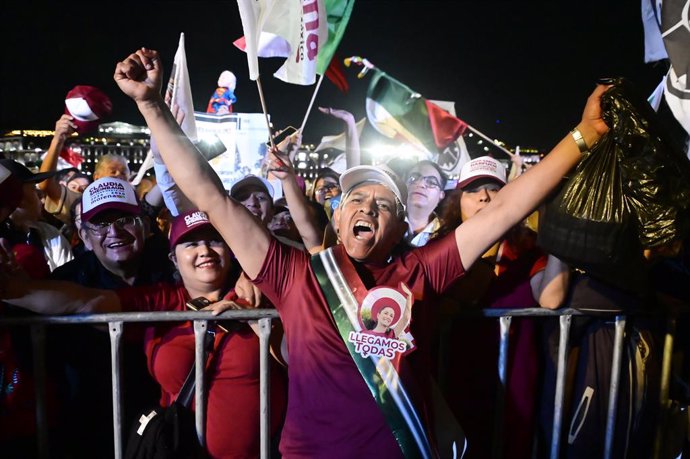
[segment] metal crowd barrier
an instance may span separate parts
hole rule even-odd
[[[36,412],[38,457],[42,459],[49,457],[48,431],[46,414],[45,325],[107,324],[110,336],[112,380],[113,425],[114,455],[115,459],[123,458],[120,378],[121,369],[120,354],[123,323],[168,322],[193,321],[194,326],[196,367],[195,416],[197,434],[202,445],[205,445],[205,394],[206,388],[204,378],[204,339],[208,321],[223,320],[239,320],[258,321],[259,326],[260,360],[260,454],[262,459],[268,458],[270,453],[270,422],[268,397],[269,391],[269,340],[272,320],[279,318],[277,311],[265,309],[227,311],[215,317],[211,312],[203,311],[175,312],[141,312],[59,316],[40,316],[0,318],[0,326],[30,325],[32,342],[34,354],[34,373],[36,388]]]
[[[35,372],[37,400],[37,419],[39,438],[39,457],[48,458],[47,423],[45,412],[45,335],[44,326],[49,325],[72,324],[95,324],[108,323],[110,332],[111,344],[114,452],[116,459],[122,458],[120,371],[120,345],[123,323],[194,321],[196,352],[196,428],[203,445],[205,410],[203,401],[205,394],[203,351],[204,335],[208,320],[258,320],[260,332],[260,446],[261,458],[268,458],[270,438],[268,393],[269,389],[269,339],[272,320],[280,318],[275,310],[250,310],[228,311],[218,316],[212,316],[210,312],[176,312],[128,313],[10,318],[0,318],[0,325],[31,325],[35,359]],[[588,315],[575,309],[550,310],[538,308],[521,309],[485,309],[462,315],[479,316],[498,319],[500,327],[500,339],[497,371],[499,386],[493,439],[502,438],[510,326],[513,317],[559,317],[560,330],[550,458],[557,459],[560,453],[565,381],[570,327],[573,315]],[[612,315],[615,319],[614,348],[611,363],[612,369],[604,450],[604,459],[611,459],[616,419],[616,411],[626,315]],[[675,321],[670,317],[665,339],[662,366],[660,399],[662,419],[669,404],[669,385]],[[656,436],[654,458],[660,457],[664,423],[660,421]],[[494,442],[493,459],[500,459],[503,455],[503,441]]]

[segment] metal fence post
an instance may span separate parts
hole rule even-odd
[[[195,370],[195,422],[197,434],[200,444],[205,448],[205,413],[206,409],[205,398],[205,369],[206,365],[205,354],[205,339],[208,326],[208,321],[195,320],[193,324],[194,328],[195,342],[195,359],[196,363]]]
[[[503,430],[505,406],[505,398],[507,383],[507,370],[509,342],[509,334],[512,318],[511,316],[503,316],[499,318],[500,331],[499,334],[500,339],[498,361],[498,382],[497,386],[494,419],[494,424],[492,456],[495,459],[499,459],[503,457]]]
[[[612,456],[613,440],[615,432],[615,424],[617,412],[617,403],[619,391],[621,360],[623,349],[623,342],[626,320],[626,316],[616,316],[615,324],[614,351],[613,352],[611,372],[611,380],[609,394],[607,419],[604,456],[605,459],[610,459]]]
[[[566,367],[568,351],[568,343],[570,326],[572,321],[572,315],[562,315],[559,319],[560,332],[559,339],[557,370],[556,384],[554,402],[554,413],[552,433],[551,453],[550,455],[551,459],[558,459],[560,450],[560,442],[562,427],[565,379]]]
[[[261,459],[268,459],[270,455],[270,410],[268,398],[270,381],[269,350],[269,338],[271,330],[271,318],[258,319],[259,331],[260,357],[260,455]]]
[[[46,333],[45,326],[38,324],[30,327],[33,352],[33,368],[35,384],[35,398],[36,402],[35,411],[37,429],[38,457],[44,459],[49,457],[49,447],[46,395],[46,362],[45,343]]]
[[[121,383],[120,360],[120,351],[123,323],[122,321],[108,323],[109,328],[111,351],[112,398],[113,410],[114,458],[119,459],[123,458],[122,443],[121,399]]]
[[[667,322],[667,327],[664,342],[660,388],[660,416],[655,437],[654,458],[657,459],[662,457],[662,452],[664,441],[664,430],[668,420],[668,416],[670,408],[669,397],[672,357],[673,355],[674,339],[676,330],[676,318],[670,317]]]

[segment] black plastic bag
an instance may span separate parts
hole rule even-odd
[[[664,245],[687,234],[690,203],[690,163],[669,141],[649,104],[635,92],[630,83],[620,78],[613,81],[614,86],[602,96],[602,116],[611,129],[585,156],[561,190],[548,204],[540,226],[539,243],[545,250],[593,276],[628,291],[641,292],[645,290],[646,276],[643,249]]]

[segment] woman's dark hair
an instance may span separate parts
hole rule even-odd
[[[462,222],[460,204],[461,190],[456,189],[447,191],[444,198],[438,205],[437,212],[440,223],[440,227],[433,236],[434,239],[445,235],[455,230]]]
[[[75,226],[74,223],[77,216],[76,213],[76,207],[82,203],[82,196],[80,196],[74,200],[70,206],[69,212],[71,224],[73,226]]]
[[[72,175],[66,182],[67,184],[72,181],[76,179],[82,178],[86,179],[90,184],[92,181],[91,176],[90,176],[79,171],[78,171]]]

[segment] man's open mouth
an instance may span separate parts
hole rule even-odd
[[[360,220],[355,223],[353,230],[354,236],[358,239],[364,239],[364,240],[372,238],[374,235],[374,224],[364,221]]]

